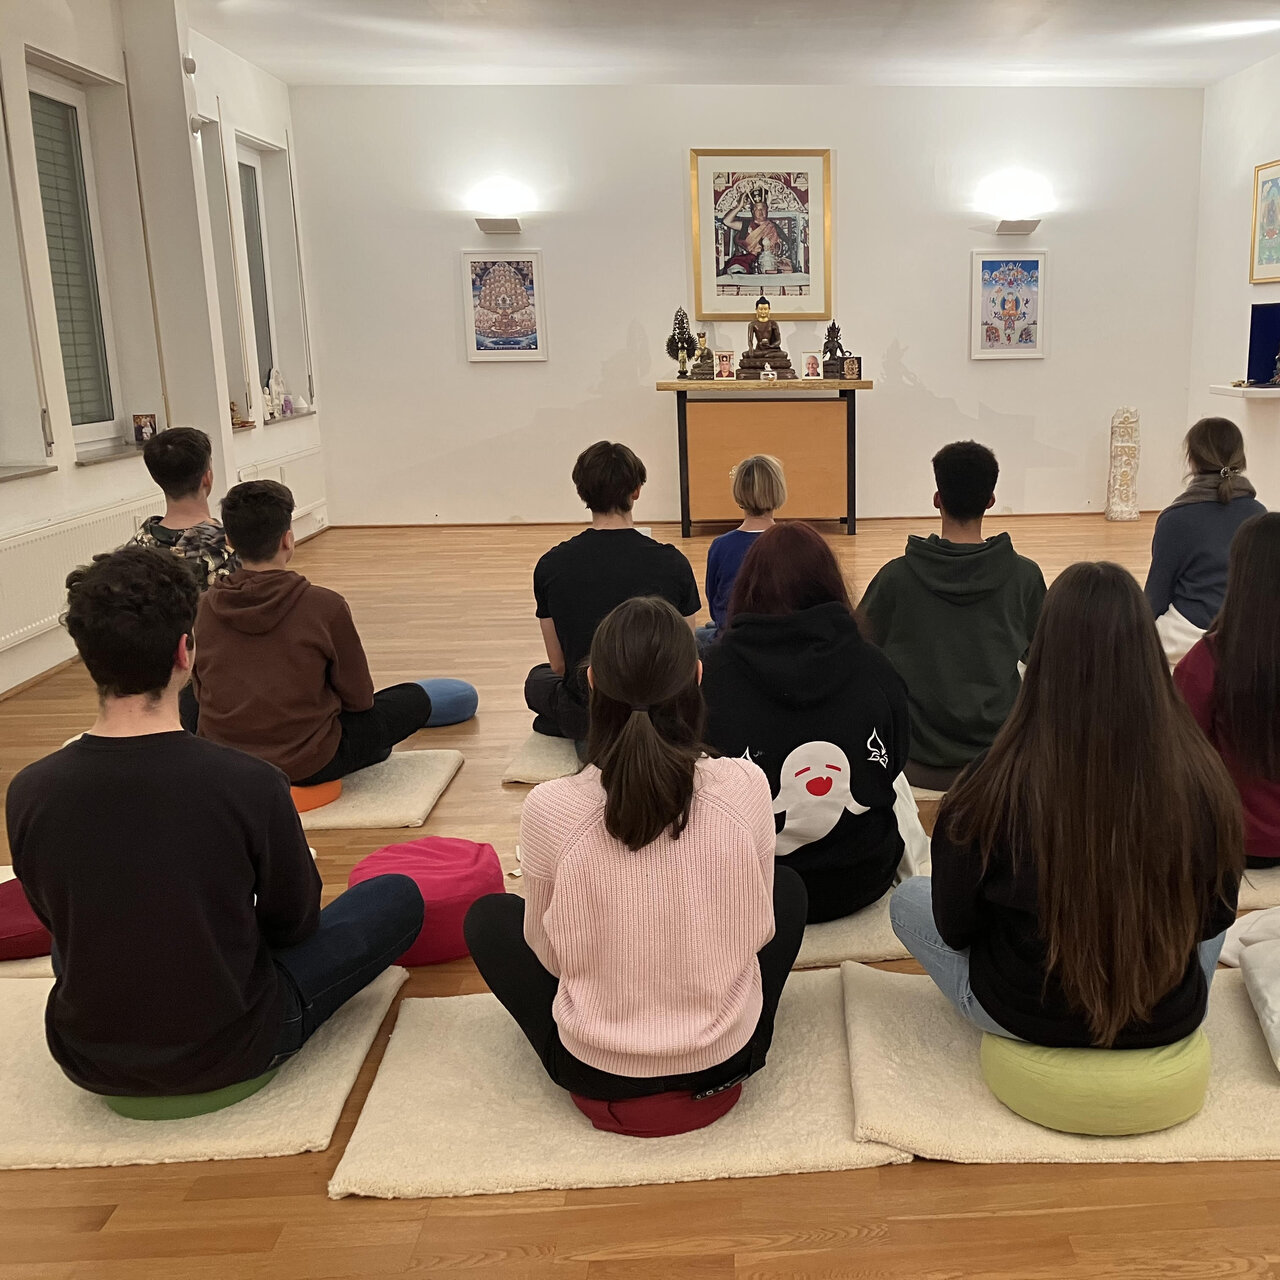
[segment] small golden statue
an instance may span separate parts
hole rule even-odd
[[[788,357],[781,347],[781,335],[779,326],[771,317],[771,305],[763,293],[756,303],[756,318],[748,323],[748,347],[739,360],[738,379],[760,380],[764,369],[767,365],[779,380],[795,380],[797,376]]]
[[[714,356],[707,346],[706,331],[698,331],[696,336],[697,346],[691,360],[690,371],[690,377],[695,380],[713,380],[715,371],[714,366]]]

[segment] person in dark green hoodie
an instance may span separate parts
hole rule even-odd
[[[910,733],[905,686],[885,656],[861,637],[837,560],[822,536],[811,525],[790,521],[757,535],[735,582],[726,629],[705,655],[702,688],[708,711],[707,744],[723,755],[750,759],[764,771],[772,789],[777,830],[775,853],[800,875],[808,891],[808,924],[844,917],[879,899],[892,886],[905,848],[895,809],[895,783],[906,759]]]
[[[964,766],[990,746],[1012,708],[1020,683],[1019,665],[1029,649],[1047,589],[1037,563],[1016,553],[1008,533],[983,538],[983,515],[993,504],[999,467],[993,451],[975,441],[949,443],[932,458],[936,484],[934,503],[942,518],[942,535],[909,536],[904,555],[887,563],[871,581],[858,609],[871,634],[906,682],[911,714],[912,747],[905,771],[912,785],[946,791]]]

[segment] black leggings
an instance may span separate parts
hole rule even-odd
[[[545,969],[524,938],[525,900],[510,894],[492,894],[475,901],[466,916],[464,930],[467,945],[482,976],[526,1036],[553,1082],[572,1093],[601,1101],[617,1101],[673,1091],[702,1092],[722,1088],[763,1068],[773,1035],[776,1008],[803,938],[808,898],[802,879],[791,868],[776,866],[773,896],[775,920],[775,935],[758,953],[763,999],[761,1016],[749,1042],[727,1061],[709,1069],[683,1075],[641,1078],[619,1076],[591,1067],[572,1056],[563,1046],[551,1009],[558,989],[558,979]]]

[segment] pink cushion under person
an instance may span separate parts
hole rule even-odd
[[[37,957],[51,954],[52,938],[32,910],[20,883],[16,879],[0,883],[0,961]]]
[[[469,953],[463,936],[463,920],[472,903],[482,895],[504,892],[503,874],[494,847],[462,839],[433,836],[381,848],[358,862],[349,875],[348,887],[379,875],[395,873],[410,877],[418,886],[424,901],[424,922],[417,940],[397,962],[406,966],[434,964],[464,957]]]

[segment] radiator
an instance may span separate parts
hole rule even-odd
[[[57,627],[66,602],[65,579],[71,568],[88,562],[94,554],[112,549],[126,542],[137,530],[143,520],[163,505],[159,498],[150,498],[58,523],[0,541],[0,652]]]

